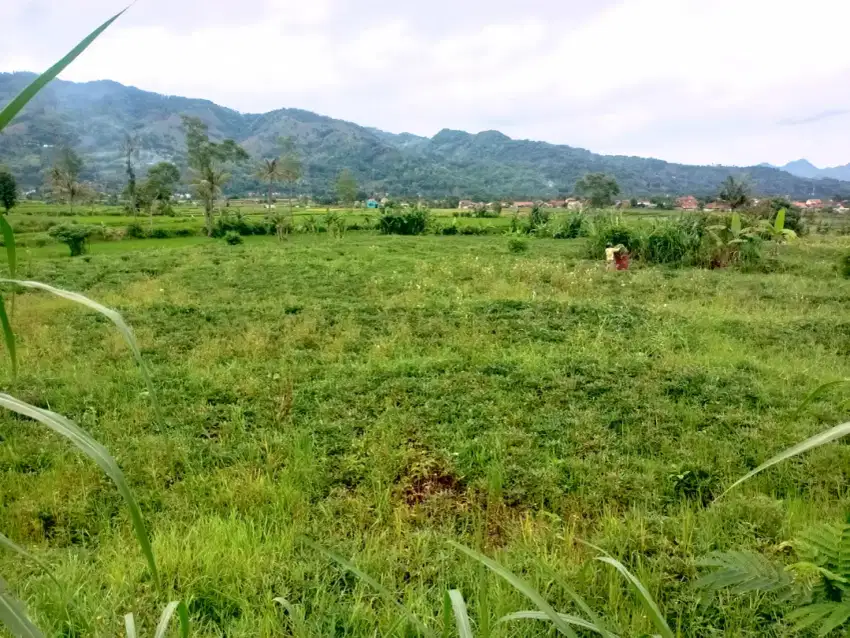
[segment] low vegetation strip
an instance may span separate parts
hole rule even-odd
[[[675,632],[699,636],[719,627],[739,636],[783,635],[786,604],[777,598],[720,597],[708,607],[699,604],[697,560],[713,551],[750,550],[769,553],[813,522],[840,521],[850,501],[836,470],[850,462],[846,446],[833,444],[769,471],[711,505],[715,496],[772,455],[846,418],[838,389],[818,397],[797,414],[800,403],[823,383],[850,376],[850,330],[846,318],[850,284],[835,268],[850,247],[843,237],[812,237],[780,247],[775,272],[646,267],[607,273],[600,261],[585,259],[586,240],[529,239],[529,251],[511,252],[504,237],[383,236],[373,232],[332,236],[310,233],[232,247],[214,238],[166,251],[148,239],[149,250],[94,252],[89,259],[19,257],[18,276],[82,292],[120,310],[134,328],[156,384],[164,414],[161,426],[150,409],[143,381],[121,342],[91,313],[24,290],[14,307],[22,371],[18,383],[5,382],[24,401],[67,415],[115,454],[146,518],[162,581],[186,601],[196,635],[274,635],[296,623],[306,635],[388,635],[400,618],[371,588],[299,540],[304,536],[346,558],[397,596],[415,616],[433,628],[446,587],[461,591],[477,623],[482,571],[445,543],[449,538],[482,550],[539,591],[559,613],[575,610],[567,585],[576,590],[618,635],[652,634],[654,625],[621,576],[592,562],[597,553],[576,541],[588,540],[628,566],[653,596]],[[37,566],[0,554],[0,573],[20,588],[30,614],[45,633],[116,634],[129,610],[141,627],[155,627],[161,608],[119,496],[93,465],[36,426],[4,414],[0,423],[0,530],[51,567],[58,580],[77,592],[72,602]],[[491,575],[487,605],[493,621],[529,606],[521,593]],[[538,636],[544,625],[530,622],[494,626],[494,635]],[[271,598],[287,599],[294,615],[284,614]]]

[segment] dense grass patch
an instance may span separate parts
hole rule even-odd
[[[575,539],[597,543],[627,564],[649,587],[682,635],[780,636],[785,630],[774,623],[782,603],[725,596],[703,607],[689,584],[696,572],[693,559],[711,550],[744,547],[770,551],[811,521],[840,520],[849,504],[847,445],[832,445],[767,473],[714,506],[709,503],[723,488],[777,451],[847,417],[834,396],[812,403],[798,419],[794,409],[818,384],[850,375],[849,283],[834,268],[848,248],[846,239],[809,240],[781,248],[778,272],[643,268],[623,273],[605,272],[601,263],[583,260],[585,242],[536,239],[528,253],[510,254],[504,237],[456,237],[298,234],[281,244],[269,237],[247,237],[243,247],[197,237],[95,244],[88,262],[22,254],[20,275],[81,291],[120,309],[135,328],[161,394],[166,424],[155,426],[134,363],[101,318],[29,291],[16,300],[15,322],[21,337],[22,377],[5,385],[22,398],[73,417],[115,453],[146,512],[164,581],[186,600],[203,636],[285,635],[290,625],[271,597],[284,595],[303,615],[311,635],[388,635],[398,616],[359,581],[298,541],[304,534],[348,557],[399,595],[421,618],[433,622],[445,587],[458,587],[476,611],[480,568],[446,545],[447,538],[481,547],[533,583],[561,610],[571,608],[563,582],[576,588],[627,636],[652,633],[646,617],[619,577],[588,561],[594,554]],[[47,561],[75,594],[72,601],[36,569],[9,555],[0,555],[0,572],[16,583],[39,623],[52,635],[115,635],[121,631],[121,614],[135,609],[148,630],[155,624],[154,594],[118,496],[93,465],[31,423],[4,415],[0,423],[0,530]],[[492,579],[492,617],[527,607],[515,591]],[[539,636],[542,627],[530,624],[499,629],[504,636]]]

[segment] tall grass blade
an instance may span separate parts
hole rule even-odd
[[[398,609],[417,629],[421,634],[430,638],[435,638],[435,634],[429,629],[411,612],[398,600],[395,595],[373,578],[358,568],[352,563],[339,555],[305,538],[304,543],[323,554],[341,566],[354,574],[361,580],[370,586],[384,598]]]
[[[820,433],[776,455],[738,480],[723,493],[720,498],[739,485],[765,470],[781,462],[826,444],[850,434],[850,421]]]
[[[442,609],[443,623],[442,638],[450,638],[451,634],[452,618],[452,603],[448,591],[445,591],[443,598],[443,611]]]
[[[134,616],[132,612],[125,615],[124,620],[125,620],[126,638],[137,638],[137,634],[136,629]]]
[[[5,306],[5,301],[0,294],[0,325],[2,328],[5,344],[11,361],[13,377],[17,377],[17,364],[16,341],[14,333]]]
[[[566,614],[558,614],[563,621],[575,626],[595,632],[607,638],[618,638],[617,635],[607,631],[592,622],[577,616]],[[549,621],[550,619],[544,612],[533,611],[520,611],[509,614],[499,619],[498,623],[508,622],[518,620],[532,620]]]
[[[42,561],[1,533],[0,534],[0,546],[4,547],[9,550],[16,553],[39,566],[57,585],[60,585],[58,581],[53,575],[51,569]]]
[[[155,632],[154,638],[165,638],[171,619],[179,604],[179,601],[171,601],[165,608],[162,613]]]
[[[846,384],[850,384],[850,379],[841,379],[835,381],[824,383],[807,396],[797,409],[794,416],[797,418],[801,415],[803,410],[810,404],[824,394],[829,390],[835,387]]]
[[[101,314],[110,320],[116,327],[135,357],[148,390],[152,406],[157,417],[158,422],[162,423],[159,412],[159,408],[150,374],[144,361],[132,330],[124,320],[120,313],[78,293],[57,288],[41,282],[10,279],[0,279],[0,283],[16,285],[26,288],[41,290],[62,298],[69,300],[87,307]]]
[[[451,603],[452,609],[454,613],[457,630],[460,638],[473,638],[473,634],[469,618],[466,604],[460,591],[454,589],[449,591],[449,596]]]
[[[528,598],[544,613],[560,632],[572,638],[578,638],[576,633],[571,628],[534,588],[495,561],[465,546],[450,540],[449,544],[475,560],[483,564],[510,584]]]
[[[7,583],[0,577],[0,620],[6,627],[11,634],[17,638],[43,638],[43,634],[40,631],[30,620],[25,612],[23,604],[8,592]]]
[[[0,111],[0,132],[12,119],[40,90],[66,68],[72,62],[119,17],[127,10],[126,8],[108,20],[86,37],[73,49],[60,60],[37,78]]]
[[[663,638],[675,638],[674,634],[670,628],[660,610],[648,591],[638,578],[631,574],[625,566],[615,559],[609,556],[601,556],[596,559],[612,566],[629,581],[648,613],[659,634]]]
[[[737,213],[733,213],[731,217],[730,229],[734,237],[737,238],[740,234],[742,230],[741,216]]]
[[[90,435],[64,416],[36,407],[4,393],[0,393],[0,406],[40,422],[58,434],[68,439],[80,450],[94,461],[115,484],[129,510],[135,533],[155,582],[159,586],[159,577],[154,556],[140,508],[121,470],[105,448]]]
[[[181,638],[189,638],[191,630],[191,626],[188,607],[184,601],[180,601],[177,608],[180,634]]]

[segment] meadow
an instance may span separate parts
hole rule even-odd
[[[796,411],[808,393],[823,383],[850,376],[850,283],[836,269],[850,237],[812,237],[780,247],[763,270],[644,267],[615,273],[586,258],[585,240],[533,239],[522,254],[512,254],[504,235],[398,237],[359,230],[336,239],[326,234],[248,237],[237,247],[200,236],[93,243],[88,256],[70,259],[59,244],[20,249],[18,276],[76,290],[121,311],[134,328],[153,375],[164,419],[157,421],[138,371],[119,336],[101,316],[40,293],[19,292],[13,305],[22,371],[15,381],[5,367],[3,383],[11,394],[74,419],[113,452],[140,500],[169,599],[186,600],[198,636],[412,636],[417,634],[375,590],[310,545],[306,538],[345,557],[388,589],[428,626],[439,632],[443,591],[461,590],[477,627],[530,605],[519,593],[448,544],[449,539],[477,548],[528,580],[559,610],[570,611],[573,587],[624,636],[650,635],[653,625],[621,577],[593,559],[592,542],[623,562],[644,582],[679,636],[794,636],[778,597],[723,594],[708,601],[694,589],[698,558],[713,550],[748,548],[782,558],[784,542],[810,523],[843,521],[849,505],[850,449],[839,442],[774,468],[716,502],[723,489],[775,453],[847,418],[839,390]],[[62,440],[29,421],[5,414],[0,419],[0,530],[49,565],[59,584],[19,556],[0,554],[0,569],[47,635],[119,635],[129,610],[149,634],[162,608],[119,495],[97,467]],[[494,636],[549,636],[548,625],[527,621],[491,626]],[[272,601],[287,598],[291,612]]]

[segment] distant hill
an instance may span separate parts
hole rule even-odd
[[[693,166],[635,157],[598,155],[580,148],[510,138],[496,130],[474,134],[447,129],[430,138],[405,133],[394,134],[298,109],[281,109],[263,114],[243,114],[205,100],[160,95],[110,81],[82,83],[53,81],[0,136],[0,163],[8,164],[25,188],[41,186],[57,146],[74,145],[87,162],[84,178],[117,193],[123,186],[124,176],[119,150],[125,131],[135,131],[141,137],[143,166],[167,159],[185,168],[185,153],[180,114],[196,115],[209,124],[212,136],[236,138],[255,157],[275,155],[279,137],[293,136],[307,168],[298,191],[318,195],[332,192],[334,179],[344,167],[353,171],[363,191],[403,195],[486,197],[551,197],[572,191],[575,181],[589,171],[614,174],[626,195],[714,195],[728,174],[749,178],[756,193],[792,196],[850,197],[850,183],[830,178],[811,180],[768,166],[747,167]],[[28,73],[0,74],[0,105],[10,100],[35,76]],[[236,169],[229,190],[234,193],[260,189],[248,165]]]
[[[790,162],[783,166],[774,167],[787,172],[795,176],[810,179],[832,179],[850,181],[850,164],[840,166],[824,168],[818,168],[806,159],[801,159]]]

